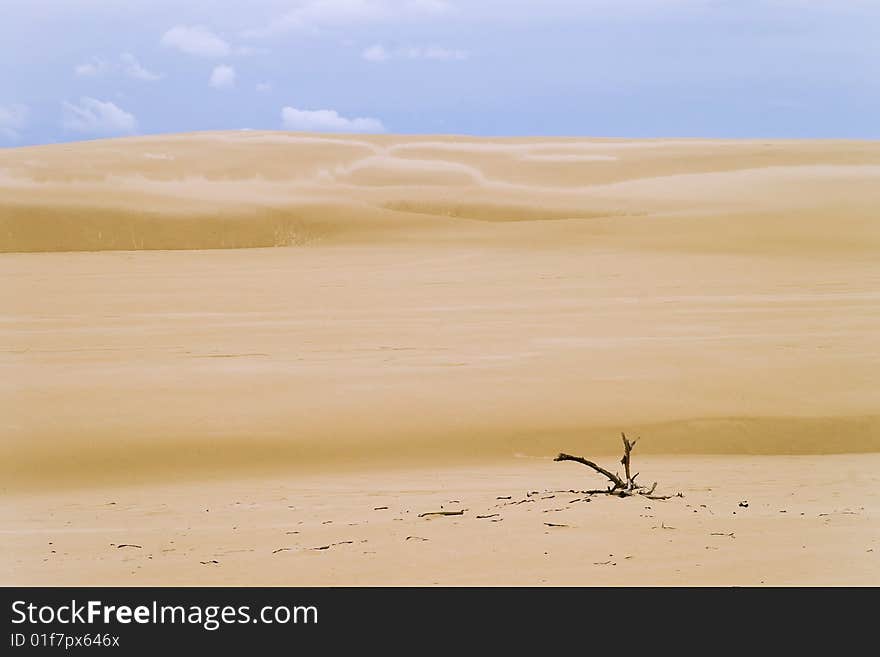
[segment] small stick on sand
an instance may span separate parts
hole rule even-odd
[[[438,511],[421,513],[418,517],[441,516],[459,516],[464,514],[464,510],[457,511]]]

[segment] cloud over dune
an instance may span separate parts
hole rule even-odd
[[[66,130],[94,136],[109,136],[125,134],[131,134],[137,131],[138,125],[136,117],[109,101],[102,101],[88,97],[82,97],[77,105],[66,101],[62,103],[63,111],[63,125]]]
[[[303,111],[336,110],[343,125],[354,117],[376,117],[394,131],[410,134],[672,136],[748,138],[879,138],[880,86],[864,64],[880,60],[880,42],[870,28],[880,23],[880,0],[845,0],[824,3],[804,0],[752,0],[744,3],[695,0],[548,0],[538,3],[491,0],[199,0],[190,3],[168,0],[12,0],[0,23],[0,54],[11,67],[0,105],[7,105],[2,140],[18,133],[17,145],[49,143],[82,138],[62,126],[60,108],[65,99],[76,104],[81,96],[113,101],[138,118],[142,132],[169,133],[248,126],[257,129],[280,128],[279,112],[286,104]],[[28,104],[27,128],[12,127],[10,104]],[[216,66],[233,66],[235,75],[222,68],[210,83]],[[797,25],[792,26],[792,9],[797,8]],[[750,29],[731,29],[747,21]]]
[[[27,107],[20,104],[6,106],[0,105],[0,138],[11,140],[18,139],[27,119]]]
[[[385,127],[379,119],[363,117],[349,118],[340,115],[337,111],[325,109],[317,110],[305,110],[286,106],[281,111],[283,129],[295,131],[378,133],[385,132]]]

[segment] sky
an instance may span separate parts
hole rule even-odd
[[[880,138],[880,0],[247,0],[2,0],[0,27],[0,148],[128,135],[235,129],[381,133],[659,137]]]

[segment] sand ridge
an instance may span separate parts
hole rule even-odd
[[[246,131],[131,138],[0,150],[0,252],[225,248],[291,245],[451,240],[466,243],[487,238],[482,219],[500,223],[488,239],[518,242],[549,231],[549,239],[596,239],[596,231],[613,244],[655,246],[638,239],[659,220],[671,225],[667,248],[704,248],[714,231],[735,222],[743,232],[715,245],[729,251],[770,242],[774,251],[788,251],[779,236],[797,228],[803,244],[830,249],[845,234],[849,239],[839,248],[875,250],[880,239],[873,212],[879,201],[880,146],[873,142],[556,139],[494,139],[386,136],[328,136]],[[507,220],[571,219],[564,233],[543,224],[521,232],[505,230]]]

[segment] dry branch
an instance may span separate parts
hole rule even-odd
[[[615,489],[625,487],[625,483],[616,475],[598,465],[597,464],[582,457],[569,455],[561,452],[553,461],[572,461],[580,463],[593,469],[608,478],[614,485]]]
[[[573,461],[585,465],[607,478],[612,483],[607,490],[584,491],[590,494],[608,494],[623,497],[634,495],[639,495],[652,500],[665,500],[675,496],[682,497],[681,492],[674,495],[653,495],[658,483],[654,482],[650,487],[637,484],[636,479],[640,473],[631,474],[631,453],[639,439],[630,441],[625,434],[621,431],[624,452],[620,462],[624,466],[625,479],[614,473],[583,457],[570,455],[565,453],[558,454],[554,461]]]

